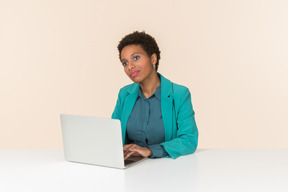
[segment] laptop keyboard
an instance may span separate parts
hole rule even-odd
[[[130,156],[128,159],[124,160],[124,165],[126,166],[130,164],[138,161],[143,159],[145,157],[139,156]]]

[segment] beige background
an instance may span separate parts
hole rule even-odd
[[[127,0],[118,1],[68,0],[0,0],[0,148],[61,148],[62,144],[59,114],[64,113],[108,117],[112,114],[119,89],[131,81],[125,75],[118,59],[117,44],[123,36],[136,30],[144,30],[155,37],[162,52],[160,63],[159,72],[174,82],[185,85],[190,89],[200,135],[199,140],[199,148],[288,148],[288,124],[287,120],[288,96],[288,21],[288,0],[194,0],[161,1],[147,0],[143,1]]]

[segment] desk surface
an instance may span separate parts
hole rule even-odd
[[[181,157],[175,160],[169,158],[155,159],[148,159],[125,170],[116,169],[83,164],[68,162],[64,160],[63,149],[35,149],[33,150],[0,150],[0,187],[1,191],[10,192],[23,191],[36,192],[61,192],[78,192],[82,191],[89,192],[115,191],[120,192],[124,191],[129,192],[171,191],[175,192],[182,191],[214,191],[227,191],[231,192],[238,191],[274,191],[288,191],[288,150],[208,150],[200,149],[194,154]]]

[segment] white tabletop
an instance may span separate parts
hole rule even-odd
[[[182,191],[222,191],[240,191],[242,192],[251,191],[255,192],[260,191],[288,191],[288,150],[208,150],[200,149],[194,154],[186,156],[180,157],[175,160],[169,158],[155,159],[148,159],[125,170],[68,162],[64,160],[63,149],[35,149],[33,150],[0,150],[0,191],[7,192],[25,191],[34,192],[64,192],[78,192],[83,191],[88,192],[105,191],[130,192],[171,191],[175,192]]]

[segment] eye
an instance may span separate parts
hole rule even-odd
[[[140,56],[136,55],[138,56],[134,56],[133,59],[135,61],[140,59]]]
[[[127,63],[129,62],[125,61],[123,62],[122,63],[123,67],[127,66],[129,64]]]

